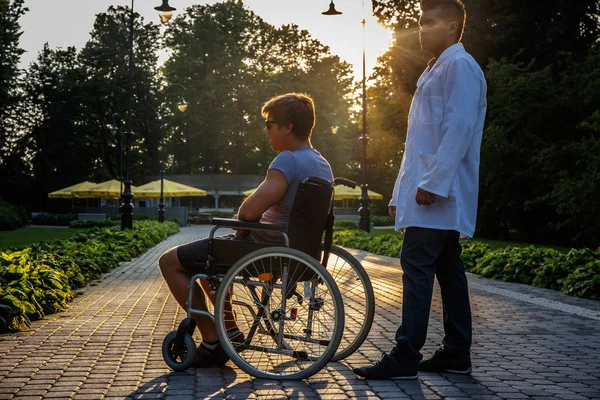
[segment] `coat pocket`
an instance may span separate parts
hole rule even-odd
[[[443,117],[443,98],[440,96],[422,96],[421,99],[419,109],[419,121],[423,124],[441,124]]]

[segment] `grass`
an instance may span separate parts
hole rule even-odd
[[[477,237],[472,240],[479,242],[487,244],[494,250],[510,246],[515,247],[527,247],[532,245],[538,248],[552,248],[565,253],[571,250],[570,247],[559,246],[538,244],[534,244],[526,242],[511,241],[493,240],[494,239],[477,238]],[[398,234],[394,229],[390,228],[391,229],[373,229],[372,232],[374,235],[393,234]]]
[[[63,229],[59,228],[37,228],[21,228],[11,231],[4,231],[0,232],[0,250],[7,249],[8,247],[19,248],[24,248],[36,242],[45,241],[67,239],[81,230],[68,228]]]

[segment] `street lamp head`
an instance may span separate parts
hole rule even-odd
[[[343,13],[341,12],[340,12],[335,9],[335,5],[333,1],[334,0],[332,0],[327,11],[323,12],[322,11],[322,15],[331,16],[340,15]]]
[[[162,5],[160,6],[155,7],[154,9],[158,11],[161,22],[164,24],[170,21],[176,8],[170,6],[168,2],[168,0],[162,0]]]
[[[181,113],[182,111],[182,113],[186,112],[187,108],[188,108],[188,104],[182,96],[181,99],[177,106]]]
[[[331,129],[332,134],[334,135],[338,133],[339,129],[339,127],[337,126],[332,126]]]

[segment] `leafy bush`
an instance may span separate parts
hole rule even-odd
[[[467,270],[489,278],[513,282],[518,282],[561,291],[569,295],[594,299],[600,299],[600,249],[593,251],[589,249],[573,250],[566,254],[550,248],[522,247],[508,247],[492,251],[489,245],[474,241],[467,241],[462,243],[463,250],[462,259]],[[342,230],[334,232],[334,243],[343,246],[367,251],[386,256],[399,257],[402,243],[402,236],[396,234],[378,235],[373,235],[357,230]]]
[[[0,231],[8,231],[16,229],[21,227],[26,224],[22,215],[23,214],[22,210],[6,202],[0,200]]]
[[[462,243],[462,253],[461,258],[464,264],[467,271],[472,271],[475,267],[480,259],[486,254],[491,251],[491,247],[489,245],[475,241],[469,240]]]
[[[112,220],[80,220],[72,221],[70,225],[71,228],[79,229],[98,228],[103,228],[107,227],[120,226],[120,221]]]
[[[393,217],[387,216],[371,216],[370,219],[374,224],[374,226],[391,226],[395,225],[395,220]]]
[[[568,275],[565,279],[561,290],[562,292],[573,296],[600,300],[600,256],[596,260],[588,262],[588,263],[578,268],[572,273]],[[597,251],[597,256],[599,255]]]
[[[77,214],[55,214],[43,213],[35,215],[32,219],[32,223],[38,225],[61,226],[68,226],[73,221],[77,220]]]
[[[117,227],[91,229],[77,234],[67,240],[39,243],[20,251],[0,253],[0,331],[8,329],[17,330],[29,325],[31,321],[63,309],[73,296],[73,290],[84,286],[91,280],[98,278],[101,274],[142,253],[178,231],[177,225],[170,222],[160,223],[152,221],[140,221],[135,224],[135,229],[122,231]]]
[[[348,220],[341,220],[339,221],[335,221],[334,226],[334,230],[351,230],[355,229],[358,230],[359,228],[358,223],[354,221]]]

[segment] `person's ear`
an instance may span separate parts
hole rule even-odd
[[[459,25],[457,21],[453,21],[449,23],[448,34],[449,36],[456,37],[458,33],[458,31]]]
[[[285,134],[287,135],[292,134],[293,130],[293,125],[294,124],[290,123],[286,125],[285,130]]]

